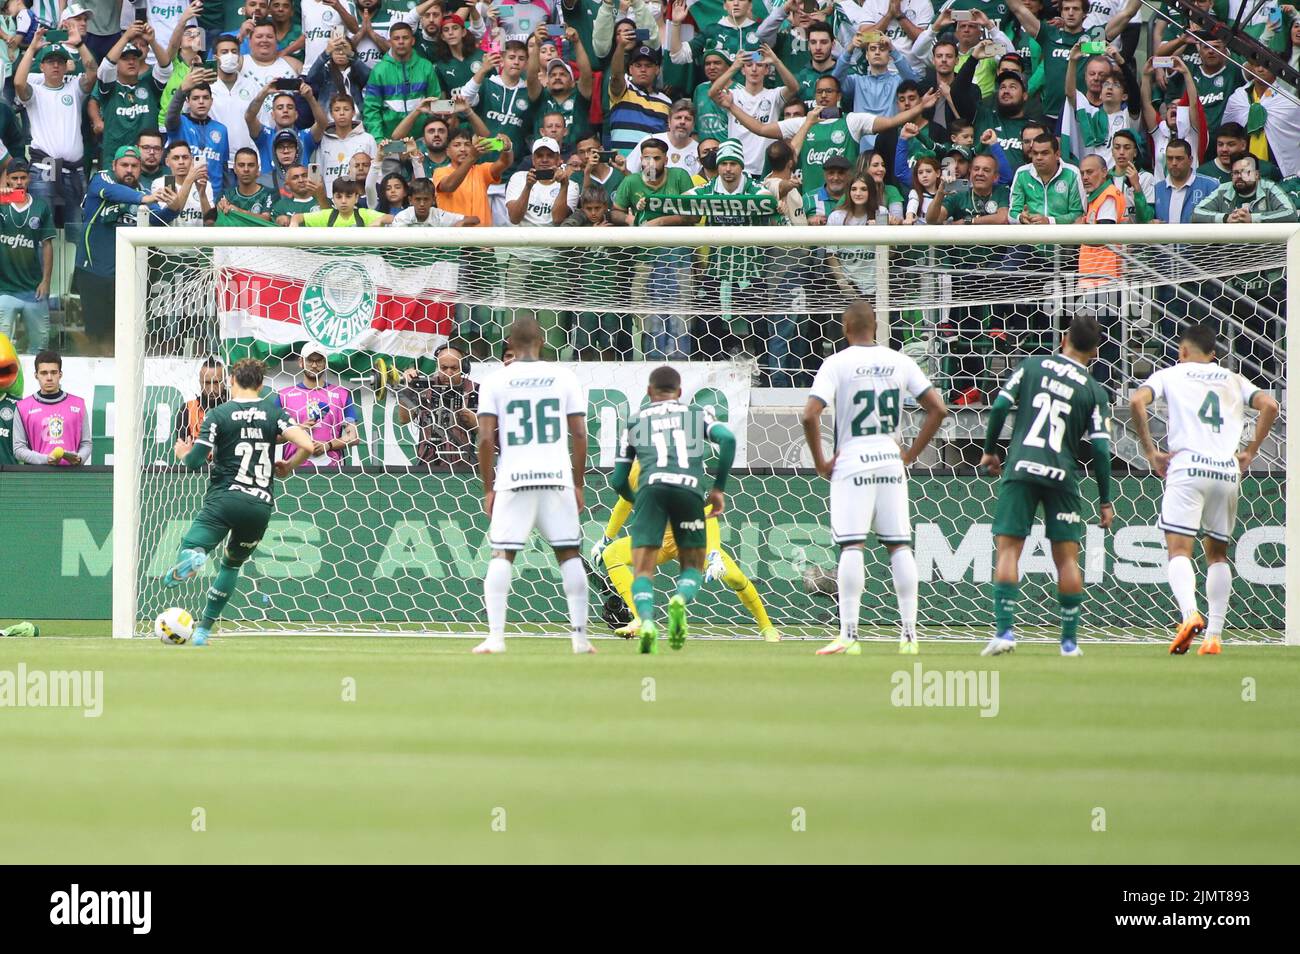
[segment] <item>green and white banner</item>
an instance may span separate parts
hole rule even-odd
[[[779,208],[777,200],[770,195],[702,196],[646,196],[644,210],[649,216],[670,215],[717,218],[757,218],[776,214]]]

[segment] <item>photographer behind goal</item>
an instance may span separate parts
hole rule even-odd
[[[416,367],[409,368],[404,372],[402,385],[398,391],[397,423],[402,426],[414,420],[418,431],[416,455],[419,461],[433,468],[450,468],[456,465],[476,465],[478,385],[468,377],[469,359],[464,350],[448,343],[435,352],[437,372],[426,376]]]

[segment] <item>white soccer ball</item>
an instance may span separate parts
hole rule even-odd
[[[172,607],[159,614],[155,621],[155,633],[162,642],[169,644],[178,645],[188,643],[192,637],[194,629],[194,620],[189,612],[180,608]]]

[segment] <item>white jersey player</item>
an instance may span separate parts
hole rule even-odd
[[[560,568],[569,611],[574,653],[595,653],[587,635],[588,581],[580,553],[582,538],[580,520],[587,449],[586,403],[581,384],[569,369],[538,359],[545,336],[534,318],[519,318],[510,326],[507,344],[515,359],[484,382],[479,391],[478,449],[492,553],[484,583],[484,596],[489,625],[489,637],[472,651],[476,654],[505,652],[505,623],[514,559],[536,528],[555,552]]]
[[[804,432],[818,473],[831,480],[830,511],[832,538],[840,548],[838,572],[840,635],[817,654],[860,653],[857,637],[861,598],[865,587],[864,550],[867,534],[873,531],[889,553],[901,621],[900,653],[916,653],[918,575],[912,545],[906,470],[933,437],[947,413],[944,401],[912,358],[876,343],[876,318],[870,304],[860,301],[851,304],[843,316],[844,332],[850,346],[826,359],[816,376],[802,416]],[[897,439],[905,400],[915,398],[927,415],[911,447],[901,450]],[[821,417],[826,407],[833,407],[836,454],[826,459],[820,433]]]
[[[1240,482],[1278,415],[1278,402],[1242,376],[1218,365],[1215,332],[1203,324],[1186,329],[1179,340],[1179,363],[1154,373],[1131,398],[1132,420],[1152,471],[1166,480],[1158,525],[1166,534],[1169,584],[1180,609],[1181,621],[1170,647],[1171,654],[1185,654],[1195,636],[1206,634],[1197,654],[1219,654],[1232,582],[1227,553],[1235,528]],[[1207,565],[1206,590],[1209,623],[1197,609],[1195,572],[1191,560],[1195,538],[1203,534]],[[1147,408],[1162,398],[1167,406],[1167,452],[1159,451],[1151,437]],[[1247,405],[1260,412],[1254,438],[1247,448],[1239,450]]]

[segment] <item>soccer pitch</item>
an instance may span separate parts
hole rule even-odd
[[[1222,657],[1168,657],[1163,646],[1086,645],[1084,659],[1062,659],[1052,645],[1025,645],[1011,658],[981,659],[975,642],[924,642],[919,657],[897,656],[892,642],[869,643],[860,657],[814,657],[812,642],[695,641],[681,652],[641,657],[631,643],[599,639],[597,657],[573,657],[566,640],[514,638],[505,657],[472,657],[470,639],[255,637],[219,639],[204,649],[101,638],[47,638],[86,629],[47,624],[41,639],[0,639],[0,670],[95,670],[103,672],[103,715],[58,708],[0,708],[0,754],[7,782],[0,790],[0,839],[7,862],[382,863],[423,862],[935,862],[1260,863],[1292,861],[1300,850],[1300,834],[1292,820],[1299,775],[1300,674],[1295,649],[1230,645]],[[998,672],[994,706],[896,706],[903,688],[921,682],[913,667],[942,672]]]

